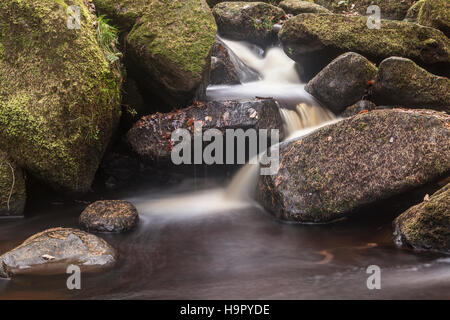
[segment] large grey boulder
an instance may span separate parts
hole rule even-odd
[[[306,85],[305,89],[324,104],[328,108],[337,114],[344,110],[346,107],[351,105],[360,100],[365,95],[371,80],[375,79],[377,72],[377,67],[365,58],[357,53],[350,52],[342,55],[335,59],[318,74]]]
[[[285,22],[279,34],[284,49],[287,54],[305,68],[305,75],[314,75],[335,58],[341,54],[349,51],[359,53],[374,63],[378,63],[392,56],[401,56],[411,59],[423,67],[437,70],[447,76],[450,64],[450,41],[441,31],[414,23],[385,20],[381,20],[381,29],[369,29],[367,23],[369,18],[360,16],[317,14],[308,13],[299,15]]]
[[[306,223],[327,223],[355,214],[364,214],[364,210],[358,210],[368,205],[407,191],[430,182],[450,172],[450,115],[428,110],[411,110],[395,109],[393,110],[377,110],[352,117],[318,130],[305,138],[285,143],[280,146],[280,164],[278,173],[271,176],[261,176],[258,183],[257,198],[264,207],[280,219]]]

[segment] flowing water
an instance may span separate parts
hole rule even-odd
[[[375,212],[359,219],[328,225],[297,225],[279,222],[252,200],[258,176],[258,165],[245,165],[231,180],[225,176],[210,177],[206,179],[187,178],[183,183],[161,185],[156,181],[144,184],[137,182],[119,194],[104,194],[104,198],[120,198],[132,202],[139,210],[141,219],[137,229],[122,235],[100,235],[118,250],[119,258],[116,267],[102,273],[82,275],[82,290],[69,291],[66,287],[67,275],[51,276],[20,276],[12,281],[0,280],[0,299],[45,299],[49,298],[110,299],[289,299],[391,298],[414,299],[450,298],[450,257],[432,253],[421,253],[395,248],[392,239],[392,219],[402,211],[394,206],[375,208]],[[261,49],[242,43],[223,40],[232,52],[232,61],[238,69],[242,84],[230,86],[214,86],[208,88],[208,99],[232,99],[262,97],[272,97],[278,101],[289,139],[297,138],[310,134],[319,128],[339,120],[306,93],[298,77],[295,65],[280,48],[273,48],[264,53]],[[33,234],[51,227],[78,227],[78,216],[87,204],[77,202],[55,203],[42,197],[35,205],[29,206],[27,218],[20,220],[0,220],[0,253],[8,251]],[[378,265],[382,271],[382,290],[369,290],[366,285],[368,276],[366,270],[371,265]]]

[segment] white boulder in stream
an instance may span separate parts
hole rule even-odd
[[[19,246],[12,250],[0,256],[0,278],[10,278],[17,274],[28,273],[65,273],[67,268],[70,264],[77,265],[81,267],[107,267],[112,265],[116,259],[116,252],[107,242],[96,236],[77,229],[65,228],[53,228],[34,235],[26,240]]]

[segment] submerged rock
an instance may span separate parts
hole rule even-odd
[[[43,0],[0,1],[0,147],[22,168],[60,191],[71,193],[86,192],[90,187],[103,154],[120,117],[120,83],[98,43],[94,21],[83,1],[75,0],[70,3],[81,8],[81,30],[67,28],[67,6],[63,1]]]
[[[161,100],[166,109],[184,106],[194,100],[195,95],[203,95],[207,85],[210,65],[210,50],[216,36],[216,26],[210,10],[204,0],[164,0],[149,2],[145,13],[134,26],[127,38],[130,71],[139,83],[141,88],[145,88],[149,93]]]
[[[352,0],[348,2],[348,6],[345,1],[337,0],[315,0],[314,2],[323,6],[331,10],[335,13],[347,13],[354,14],[367,15],[368,14],[367,10],[369,6],[374,5],[380,6],[380,11],[382,19],[403,20],[409,8],[413,5],[416,0]]]
[[[118,200],[109,200],[105,201],[97,201],[87,207],[80,215],[80,225],[89,231],[102,232],[125,232],[135,227],[139,219],[138,211],[132,204],[126,201]]]
[[[71,264],[83,267],[106,267],[112,265],[116,259],[116,254],[114,249],[102,239],[96,236],[77,229],[65,228],[53,228],[34,235],[26,240],[18,247],[0,256],[0,277],[9,278],[22,273],[35,273],[43,271],[54,273],[65,273],[67,266]]]
[[[417,18],[417,22],[422,25],[432,27],[441,30],[448,38],[450,35],[450,2],[447,0],[425,0],[421,6]]]
[[[445,77],[440,77],[432,74],[418,66],[412,61],[408,59],[397,57],[391,57],[383,61],[379,67],[379,72],[373,88],[373,100],[379,105],[394,105],[412,108],[430,108],[447,111],[450,111],[450,80]]]
[[[287,14],[291,14],[296,15],[303,13],[326,13],[331,14],[332,12],[326,8],[311,1],[293,0],[283,0],[285,1],[281,1],[279,5]]]
[[[367,17],[319,14],[308,14],[299,15],[287,21],[281,30],[279,36],[285,51],[289,56],[306,68],[306,73],[314,75],[332,60],[341,54],[350,51],[356,52],[377,63],[390,56],[400,56],[412,59],[419,64],[428,68],[436,68],[440,66],[450,66],[450,40],[440,31],[413,23],[394,21],[382,20],[380,30],[367,28]],[[441,68],[441,72],[448,73],[445,68]]]
[[[216,39],[212,48],[211,57],[210,85],[229,84],[240,84],[238,73],[231,60],[230,54],[229,50],[223,42],[218,39]]]
[[[319,100],[328,108],[337,114],[343,111],[346,107],[351,105],[358,101],[365,95],[371,80],[375,79],[377,72],[377,68],[369,60],[356,53],[350,52],[342,55],[335,59],[318,74],[306,85],[305,90]]]
[[[6,155],[0,152],[0,216],[21,216],[25,207],[26,197],[26,186],[23,171],[6,157]]]
[[[281,219],[306,223],[322,223],[331,222],[357,213],[364,214],[363,210],[356,211],[365,206],[407,191],[430,182],[450,172],[450,115],[428,110],[395,110],[378,110],[358,115],[320,129],[309,136],[280,145],[280,164],[278,173],[271,176],[261,176],[258,183],[257,198],[265,208]]]
[[[218,4],[214,7],[213,12],[218,28],[219,34],[225,38],[243,41],[247,41],[265,47],[277,42],[277,32],[273,26],[286,14],[282,9],[266,3],[260,2],[224,2]]]
[[[395,227],[395,232],[396,242],[398,245],[411,247],[416,249],[435,250],[439,251],[450,252],[450,184],[447,184],[446,186],[431,196],[426,198],[423,202],[409,209],[397,218],[394,223]]]
[[[177,129],[188,129],[192,132],[195,121],[201,121],[204,130],[211,129],[218,129],[223,133],[227,129],[241,129],[246,130],[250,128],[259,129],[267,129],[270,134],[271,129],[280,129],[280,140],[284,138],[283,127],[283,123],[280,115],[278,103],[271,99],[263,99],[259,100],[223,101],[212,101],[205,104],[197,104],[190,107],[166,114],[159,113],[144,117],[134,125],[134,126],[128,133],[128,139],[134,151],[146,160],[157,160],[170,161],[173,147],[173,142],[170,135]]]

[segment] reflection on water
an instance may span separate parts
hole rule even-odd
[[[220,203],[220,197],[209,185],[206,190],[190,196],[184,207],[176,201],[183,198],[175,198],[173,206],[167,205],[174,193],[184,193],[179,187],[162,191],[157,188],[138,193],[129,199],[140,209],[141,221],[137,229],[122,235],[101,235],[119,251],[119,261],[115,268],[100,274],[82,275],[82,290],[70,292],[65,287],[66,276],[24,276],[11,281],[0,280],[0,298],[82,298],[128,299],[135,298],[166,299],[240,299],[379,298],[450,298],[450,259],[441,255],[400,250],[395,247],[391,239],[392,230],[391,226],[392,216],[388,213],[367,219],[322,226],[302,226],[281,223],[256,206],[224,208]],[[84,205],[67,205],[42,207],[37,217],[18,221],[6,220],[0,222],[0,253],[9,250],[30,235],[52,226],[77,227],[77,219]],[[382,271],[382,290],[368,290],[366,286],[366,267],[374,264],[380,266]],[[185,191],[188,195],[191,189],[187,183]],[[204,201],[203,207],[194,201]],[[212,204],[217,202],[217,211]]]

